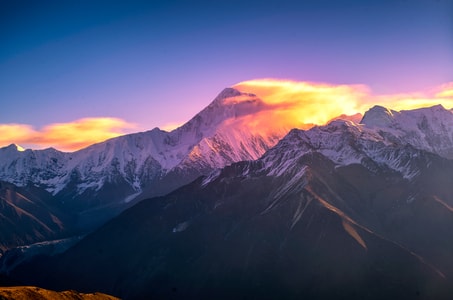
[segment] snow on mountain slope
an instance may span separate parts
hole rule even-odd
[[[7,147],[0,148],[0,179],[10,182],[19,186],[24,186],[30,183],[38,183],[41,185],[45,186],[54,184],[54,178],[64,175],[64,168],[69,158],[69,154],[61,152],[55,149],[51,148],[43,150],[34,151],[29,149],[22,152],[16,145],[13,144]]]
[[[316,126],[308,130],[294,129],[262,157],[266,170],[272,175],[279,174],[288,168],[295,167],[298,159],[307,153],[314,152],[321,153],[339,166],[357,163],[364,164],[371,168],[373,163],[384,164],[391,169],[403,173],[405,177],[410,178],[416,174],[418,167],[406,165],[410,158],[417,157],[420,150],[434,153],[446,158],[453,158],[453,113],[449,110],[444,109],[441,105],[431,107],[398,112],[379,106],[375,106],[366,112],[360,124],[341,119],[335,120],[324,126]]]
[[[397,112],[378,106],[372,107],[364,116],[361,125],[347,120],[335,120],[324,126],[316,126],[308,130],[293,129],[274,147],[268,151],[256,163],[261,164],[262,171],[271,176],[278,176],[291,172],[295,178],[301,178],[303,170],[297,162],[305,155],[311,153],[319,153],[331,160],[338,166],[344,166],[354,164],[361,164],[371,170],[386,168],[390,171],[398,172],[405,178],[410,180],[419,174],[420,168],[429,167],[429,162],[425,156],[424,151],[432,152],[446,158],[451,158],[453,153],[453,113],[439,105],[427,108]],[[204,184],[215,179],[218,172],[205,179]]]
[[[260,99],[252,94],[243,93],[231,88],[227,88],[219,94],[213,102],[184,125],[170,132],[166,132],[156,128],[146,132],[131,134],[111,139],[72,153],[64,153],[53,149],[20,151],[14,144],[0,150],[0,179],[22,186],[30,184],[44,188],[65,202],[80,198],[89,204],[76,208],[82,210],[111,203],[128,202],[148,186],[162,180],[167,174],[178,170],[180,177],[187,170],[192,170],[183,181],[186,183],[198,176],[236,161],[257,159],[291,129],[274,123],[263,126],[267,114],[272,113]],[[114,193],[102,192],[113,185],[116,189]],[[161,193],[170,191],[164,189]]]
[[[365,113],[361,123],[370,128],[374,128],[382,133],[386,132],[390,135],[388,139],[393,139],[394,142],[404,143],[408,143],[417,148],[423,149],[440,155],[447,158],[453,158],[453,111],[445,109],[442,105],[437,105],[430,107],[398,112],[384,108],[380,106],[375,106]]]
[[[361,164],[372,170],[374,165],[385,166],[391,170],[401,173],[405,178],[410,179],[417,175],[421,166],[425,166],[420,151],[427,151],[448,158],[453,158],[453,113],[439,105],[433,107],[397,112],[378,106],[374,107],[366,112],[360,124],[345,120],[335,120],[324,126],[316,126],[309,130],[302,130],[294,129],[273,148],[266,153],[262,158],[266,170],[272,175],[281,173],[288,168],[294,167],[303,155],[314,152],[321,153],[339,166],[354,164]]]
[[[352,164],[362,164],[371,169],[375,169],[375,165],[384,166],[391,170],[401,173],[405,178],[410,179],[414,177],[418,172],[418,165],[408,164],[409,158],[414,161],[420,151],[410,145],[393,143],[392,139],[388,139],[387,133],[382,135],[377,131],[349,121],[334,121],[325,126],[315,127],[307,131],[299,130],[293,130],[275,147],[266,153],[262,159],[266,170],[272,175],[280,174],[297,165],[297,160],[308,153],[320,153],[334,162],[337,166],[344,166]]]

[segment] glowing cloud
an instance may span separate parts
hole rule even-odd
[[[368,95],[368,88],[362,85],[335,85],[284,80],[264,79],[241,82],[233,87],[241,91],[255,94],[262,99],[272,112],[267,113],[265,116],[268,126],[274,124],[285,124],[290,127],[307,128],[311,124],[324,124],[328,121],[340,115],[352,115],[360,111],[361,104],[365,102]]]
[[[441,104],[447,108],[453,108],[453,83],[446,84],[431,91],[406,94],[384,95],[373,95],[365,85],[337,85],[320,83],[300,82],[288,80],[264,79],[257,79],[236,84],[234,88],[241,91],[255,94],[274,110],[272,114],[267,114],[268,124],[277,122],[300,128],[307,128],[311,124],[321,125],[340,115],[353,115],[364,112],[374,105],[381,105],[396,110],[413,109]]]
[[[183,123],[177,122],[170,122],[172,123],[167,123],[161,126],[159,126],[160,129],[165,131],[169,131],[168,132],[173,130],[183,125]]]
[[[40,130],[34,130],[31,126],[23,124],[0,124],[0,145],[4,146],[13,143],[24,145],[29,145],[35,148],[55,147],[61,150],[68,151],[72,151],[77,150],[97,142],[125,134],[127,129],[132,129],[136,126],[123,120],[116,118],[84,118],[67,123],[57,123],[48,125]]]
[[[0,124],[0,145],[8,145],[12,143],[19,143],[30,138],[32,136],[36,134],[36,132],[31,126],[23,124]]]
[[[439,104],[443,105],[445,108],[449,109],[453,108],[453,82],[452,82],[430,90],[426,91],[405,94],[387,95],[379,95],[370,98],[374,103],[382,105],[395,110],[403,110],[414,109],[423,107],[427,107]]]
[[[453,82],[449,83],[448,83],[442,86],[437,90],[436,95],[437,98],[448,98],[453,99]]]

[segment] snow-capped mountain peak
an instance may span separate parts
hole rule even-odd
[[[370,127],[384,127],[389,126],[393,122],[395,113],[396,114],[398,114],[398,112],[388,109],[382,106],[376,105],[367,111],[364,115],[362,119],[361,123],[365,124]]]
[[[273,176],[290,172],[295,176],[299,176],[301,158],[308,154],[315,153],[321,154],[338,166],[344,166],[354,164],[361,164],[370,170],[386,168],[401,173],[405,179],[411,179],[419,174],[419,167],[428,165],[427,158],[420,154],[427,151],[450,159],[453,155],[453,114],[441,106],[396,112],[383,107],[376,106],[366,113],[361,124],[346,120],[335,120],[324,126],[316,126],[308,130],[293,129],[273,148],[268,151],[261,159],[263,171]]]
[[[66,203],[81,203],[76,205],[78,210],[82,210],[95,206],[103,206],[107,204],[128,202],[144,191],[152,195],[166,193],[177,187],[213,170],[237,161],[256,159],[286,134],[289,129],[274,123],[270,129],[257,126],[248,120],[254,119],[257,114],[268,109],[261,99],[255,95],[238,91],[232,88],[227,88],[222,91],[209,105],[185,124],[169,133],[156,128],[149,131],[126,135],[110,139],[71,153],[60,152],[54,149],[21,151],[14,145],[0,149],[0,179],[22,186],[30,184],[43,188]]]
[[[361,122],[367,127],[376,129],[393,136],[395,142],[408,143],[418,148],[426,150],[440,155],[447,158],[453,158],[453,114],[451,110],[447,110],[441,105],[435,105],[435,106],[410,110],[405,110],[398,112],[381,107],[376,106],[366,112]]]

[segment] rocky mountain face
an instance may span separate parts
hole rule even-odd
[[[439,106],[429,108],[396,112],[377,106],[366,112],[360,124],[345,120],[336,120],[327,125],[305,130],[293,129],[275,146],[258,159],[234,163],[198,179],[165,196],[147,199],[128,209],[61,255],[37,260],[17,267],[11,274],[13,279],[56,289],[98,290],[128,299],[159,298],[193,299],[197,298],[324,299],[451,299],[453,291],[453,162],[450,158],[453,151],[453,113]],[[37,270],[51,270],[43,274]]]
[[[46,193],[40,193],[43,191],[29,191],[33,188],[29,189],[18,187],[10,183],[0,181],[0,256],[6,250],[12,247],[29,244],[44,240],[54,239],[60,236],[66,230],[65,225],[68,221],[68,216],[53,207],[51,201],[51,195]]]

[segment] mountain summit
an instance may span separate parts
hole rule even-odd
[[[447,158],[453,158],[453,115],[451,110],[447,110],[441,105],[435,105],[435,106],[397,112],[380,106],[375,106],[365,113],[361,123],[370,128],[374,128],[382,132],[386,132],[393,136],[393,141],[401,143],[408,143],[417,147],[440,155]]]

